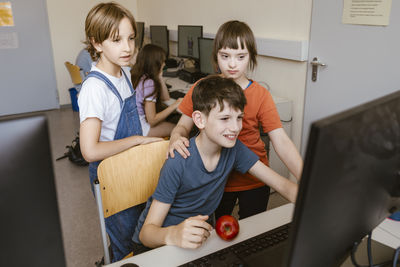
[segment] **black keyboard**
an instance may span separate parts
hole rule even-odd
[[[175,71],[163,71],[163,75],[161,76],[166,77],[178,77],[179,73],[179,70]]]
[[[287,242],[288,234],[290,223],[263,233],[226,248],[215,252],[190,262],[180,265],[185,267],[200,266],[274,266],[272,267],[280,266],[283,262],[284,253]]]
[[[173,91],[169,92],[170,97],[174,99],[183,98],[185,95],[185,93],[178,91]]]

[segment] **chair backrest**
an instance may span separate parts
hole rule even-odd
[[[68,61],[67,62],[66,60],[65,65],[70,74],[73,84],[81,84],[82,82],[82,78],[80,72],[80,67],[76,65],[72,64]]]
[[[98,178],[100,185],[104,216],[106,218],[114,214],[133,206],[146,202],[148,198],[152,195],[157,185],[159,177],[160,171],[166,159],[167,152],[169,141],[161,141],[143,145],[136,146],[106,159],[101,162],[98,168]]]

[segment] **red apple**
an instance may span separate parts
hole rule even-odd
[[[217,220],[215,230],[219,237],[224,240],[229,241],[236,237],[239,232],[239,225],[237,220],[232,216],[228,215],[223,215],[225,216],[222,216]]]

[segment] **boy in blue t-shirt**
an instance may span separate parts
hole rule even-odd
[[[190,139],[189,149],[191,156],[185,159],[178,155],[174,158],[169,158],[162,168],[159,181],[155,191],[148,201],[145,209],[140,216],[133,238],[134,242],[150,248],[158,247],[166,244],[187,248],[196,248],[202,245],[209,235],[212,228],[208,221],[220,202],[229,173],[234,169],[242,173],[249,172],[274,189],[293,203],[297,193],[297,184],[281,176],[259,161],[257,156],[237,139],[242,126],[243,111],[246,103],[246,99],[240,86],[232,80],[215,75],[207,77],[199,82],[194,89],[192,98],[194,107],[192,119],[201,132],[196,136]]]

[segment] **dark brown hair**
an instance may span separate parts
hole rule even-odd
[[[151,95],[145,96],[145,98],[151,96],[155,95],[157,102],[156,101],[157,108],[160,108],[161,100],[160,102],[161,88],[161,82],[159,76],[161,69],[162,65],[165,61],[166,57],[166,54],[162,47],[152,44],[146,44],[139,52],[136,59],[136,62],[131,71],[131,78],[134,89],[135,87],[136,89],[140,82],[144,83],[148,79],[153,80],[155,89]],[[140,79],[143,77],[143,80]]]
[[[114,2],[110,2],[106,3],[101,3],[93,7],[89,12],[86,18],[85,27],[86,39],[84,43],[87,45],[87,49],[89,52],[93,60],[96,61],[100,57],[100,53],[96,51],[95,47],[93,46],[92,42],[97,43],[101,43],[111,37],[116,37],[119,33],[118,31],[121,20],[126,17],[131,23],[136,37],[137,28],[136,27],[136,23],[134,18],[130,11],[122,6]]]
[[[244,22],[233,20],[224,23],[219,28],[215,37],[214,42],[212,57],[215,67],[218,67],[218,52],[220,49],[227,48],[236,49],[243,48],[247,48],[249,52],[249,60],[250,68],[252,71],[257,64],[257,51],[255,39],[252,31],[248,25]],[[238,39],[240,44],[240,48],[238,45]]]
[[[195,86],[193,90],[192,98],[193,106],[193,110],[197,110],[204,113],[204,114],[208,115],[212,108],[215,108],[218,102],[221,112],[224,108],[224,101],[230,106],[236,109],[243,111],[246,104],[246,99],[242,89],[239,85],[235,83],[233,79],[228,78],[224,78],[218,75],[210,75],[203,79],[198,82]]]

